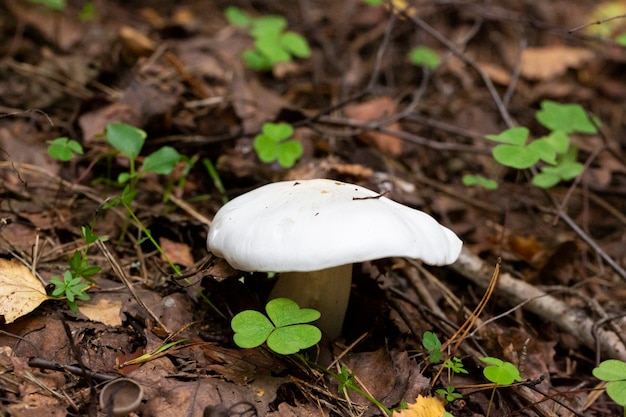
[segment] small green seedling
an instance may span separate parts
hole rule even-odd
[[[297,303],[287,298],[277,298],[268,302],[265,309],[267,316],[257,311],[251,310],[245,310],[234,316],[231,322],[231,326],[234,332],[234,341],[240,348],[254,348],[266,343],[269,348],[279,354],[286,355],[293,354],[317,344],[321,339],[321,331],[313,325],[307,324],[318,319],[321,315],[317,310],[299,307]]]
[[[106,128],[105,135],[108,143],[129,159],[129,172],[123,172],[119,174],[117,181],[119,185],[129,184],[130,188],[130,193],[136,191],[136,184],[143,173],[152,173],[164,175],[170,174],[174,169],[181,156],[174,148],[167,146],[160,148],[151,154],[145,157],[141,169],[136,169],[136,161],[144,145],[147,135],[145,131],[124,123],[109,123]]]
[[[450,370],[454,374],[468,374],[468,372],[464,367],[464,365],[461,359],[457,357],[453,357],[452,359],[449,358],[444,362],[443,367]]]
[[[289,168],[293,166],[298,158],[302,157],[303,149],[301,142],[291,139],[294,131],[292,126],[286,123],[265,123],[260,134],[255,137],[254,142],[254,148],[260,160],[266,163],[270,163],[276,161],[284,168]]]
[[[338,391],[339,393],[343,393],[345,391],[353,391],[359,394],[371,402],[388,415],[392,415],[392,411],[371,395],[360,387],[355,380],[354,374],[350,372],[346,366],[342,365],[340,374],[336,374],[326,370],[326,372],[333,377],[339,382]]]
[[[492,149],[493,158],[501,164],[508,167],[522,170],[536,166],[540,171],[532,178],[532,184],[541,188],[550,188],[563,181],[572,180],[583,172],[584,166],[577,161],[578,149],[571,144],[570,134],[576,133],[589,134],[597,133],[597,120],[592,120],[580,105],[574,104],[562,104],[546,100],[541,103],[541,109],[536,112],[536,119],[545,127],[550,130],[550,134],[528,142],[530,131],[525,127],[515,127],[504,131],[496,135],[486,135],[485,138],[500,143]],[[465,185],[478,185],[488,189],[497,189],[497,183],[481,176],[467,175],[462,179]]]
[[[498,188],[498,184],[495,180],[489,179],[481,175],[465,175],[462,177],[462,181],[465,186],[479,186],[488,190],[494,190]]]
[[[92,226],[84,226],[81,228],[82,236],[86,243],[83,251],[76,250],[68,260],[69,269],[64,272],[63,280],[55,276],[51,277],[50,281],[55,287],[51,295],[54,297],[65,297],[70,308],[74,312],[78,311],[76,300],[87,300],[91,298],[86,291],[95,283],[94,276],[100,272],[101,268],[95,265],[90,265],[87,253],[90,246],[98,240],[104,240],[104,238],[98,237],[93,231]]]
[[[594,368],[592,372],[595,377],[603,381],[607,381],[606,390],[607,395],[617,404],[624,408],[624,416],[626,417],[626,362],[620,360],[610,359],[600,363],[598,367]]]
[[[422,342],[423,347],[428,351],[429,355],[428,359],[429,363],[433,364],[441,362],[442,356],[441,349],[442,345],[438,337],[435,333],[429,331],[425,331],[423,335]]]
[[[484,357],[479,359],[489,365],[483,369],[484,376],[491,382],[497,385],[509,385],[515,382],[521,382],[522,380],[520,373],[516,366],[509,362],[503,361],[501,359],[490,357]]]
[[[60,161],[64,161],[65,162],[71,160],[75,154],[83,154],[83,149],[80,143],[74,140],[70,140],[69,138],[65,137],[60,137],[50,141],[46,142],[49,144],[48,149],[48,154],[52,157]]]
[[[458,374],[468,374],[468,371],[464,367],[464,365],[461,359],[457,357],[453,357],[445,360],[442,366],[449,371],[449,384],[444,388],[437,389],[435,392],[440,395],[444,396],[448,402],[452,402],[458,399],[462,398],[462,394],[456,392],[456,389],[453,384],[455,376]]]
[[[56,286],[50,295],[57,298],[65,297],[71,310],[76,313],[78,312],[77,300],[87,300],[91,297],[85,292],[89,289],[90,285],[83,282],[82,278],[73,276],[71,271],[67,270],[65,272],[62,280],[55,276],[51,277],[50,282]]]
[[[449,385],[444,389],[437,389],[435,392],[440,395],[444,396],[448,402],[452,402],[463,397],[460,393],[456,392],[455,386]]]
[[[285,30],[287,26],[286,18],[279,16],[265,16],[253,18],[239,8],[232,6],[225,9],[225,15],[230,25],[247,28],[254,41],[255,49],[243,51],[243,57],[248,67],[255,70],[264,71],[270,70],[278,63],[291,61],[293,57],[307,58],[312,54],[305,38],[294,32]]]
[[[424,67],[430,70],[436,69],[440,64],[441,60],[437,53],[428,47],[420,46],[414,48],[410,50],[408,55],[410,63],[416,66]]]
[[[484,376],[491,382],[495,384],[492,393],[486,415],[489,416],[491,407],[492,406],[497,386],[509,385],[515,382],[521,382],[522,380],[521,376],[517,367],[510,362],[502,361],[501,359],[490,357],[484,357],[479,359],[488,364],[483,370]]]

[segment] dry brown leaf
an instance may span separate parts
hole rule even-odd
[[[159,243],[163,250],[174,264],[180,265],[186,267],[192,267],[195,263],[191,252],[191,248],[186,244],[172,241],[166,238],[162,237],[159,239]]]
[[[155,51],[156,47],[155,43],[146,35],[138,30],[128,26],[124,26],[119,29],[119,36],[121,41],[122,47],[134,57],[145,56],[150,56]]]
[[[592,51],[584,48],[579,48],[563,46],[548,46],[550,47],[530,48],[525,49],[522,54],[521,65],[521,73],[522,77],[532,80],[546,80],[564,74],[568,68],[577,68],[592,59],[594,55]]]
[[[480,69],[486,74],[488,78],[496,84],[501,85],[508,85],[511,80],[511,76],[510,72],[501,66],[497,64],[486,62],[480,62],[479,65]]]
[[[424,397],[419,395],[414,404],[408,404],[408,408],[399,412],[394,412],[392,417],[444,417],[445,409],[442,403],[434,397]]]
[[[86,316],[89,320],[102,323],[111,326],[121,326],[122,322],[120,316],[120,312],[122,304],[120,300],[113,300],[106,298],[97,298],[95,297],[83,303],[78,307],[81,314]]]
[[[362,122],[372,122],[393,115],[396,111],[396,105],[395,101],[388,97],[380,97],[367,102],[350,105],[345,107],[344,111],[347,117]],[[380,151],[388,155],[397,156],[401,154],[403,150],[403,143],[401,139],[391,135],[374,131],[368,131],[361,135],[362,139],[371,143]],[[394,122],[386,126],[387,129],[397,131],[401,130],[398,122]]]
[[[39,306],[41,303],[49,298],[46,293],[43,285],[32,273],[29,268],[14,259],[10,260],[0,258],[0,315],[4,316],[6,323],[11,323],[17,319],[29,313]]]

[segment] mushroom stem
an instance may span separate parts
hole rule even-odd
[[[321,317],[315,323],[330,340],[336,339],[341,333],[345,314],[347,309],[351,287],[352,264],[348,264],[321,270],[302,272],[291,272],[281,273],[270,295],[269,300],[282,297],[291,299],[303,308],[312,308],[320,311]]]

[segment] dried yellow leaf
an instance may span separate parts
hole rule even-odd
[[[414,404],[408,404],[408,408],[399,412],[394,412],[392,417],[443,417],[445,413],[445,409],[442,403],[434,397],[424,397],[419,395]]]
[[[34,310],[44,301],[50,298],[46,294],[43,284],[32,274],[29,268],[14,259],[10,260],[0,258],[0,316],[4,316],[5,322],[10,323]]]
[[[78,308],[81,313],[86,316],[89,320],[102,323],[111,326],[122,326],[120,315],[122,304],[121,300],[112,300],[108,298],[94,297],[88,301],[82,303]]]

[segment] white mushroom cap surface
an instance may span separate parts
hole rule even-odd
[[[207,240],[207,247],[214,254],[227,260],[232,267],[245,271],[285,272],[292,271],[315,271],[341,265],[395,256],[421,259],[430,265],[443,265],[453,263],[461,253],[462,241],[450,230],[442,226],[428,214],[402,205],[363,187],[327,179],[314,179],[272,183],[253,190],[230,201],[217,212],[212,223]]]

